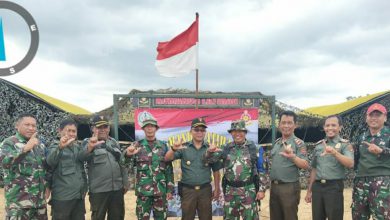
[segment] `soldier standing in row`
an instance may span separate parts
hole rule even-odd
[[[346,168],[352,168],[354,163],[353,156],[353,148],[349,141],[344,139],[340,138],[340,132],[342,128],[342,119],[336,115],[331,115],[326,118],[323,128],[326,134],[325,138],[317,143],[313,152],[313,158],[311,163],[312,167],[307,194],[305,198],[306,202],[312,202],[312,216],[313,220],[342,220],[344,212],[344,198],[343,193]]]
[[[159,127],[156,120],[152,118],[148,118],[143,121],[142,128],[145,134],[145,139],[138,141],[127,148],[122,155],[121,162],[124,165],[130,165],[131,169],[136,165],[136,182],[135,193],[137,197],[136,206],[136,214],[138,220],[149,220],[152,209],[155,220],[163,220],[167,218],[167,199],[171,199],[174,186],[173,177],[173,170],[171,162],[165,162],[164,157],[169,148],[165,142],[156,139],[156,133]]]
[[[49,193],[46,193],[47,183],[45,179],[46,172],[45,169],[45,158],[44,149],[45,147],[37,137],[37,121],[34,115],[30,114],[21,114],[17,119],[15,127],[17,131],[15,135],[5,139],[0,146],[0,160],[4,173],[4,180],[6,220],[29,220],[33,219],[40,220],[47,220],[46,196],[47,198]]]
[[[52,214],[53,220],[85,220],[85,197],[87,190],[87,184],[86,175],[84,167],[84,161],[79,159],[79,155],[82,150],[81,145],[77,141],[77,123],[71,119],[66,119],[60,122],[59,132],[60,136],[60,140],[55,142],[50,146],[48,155],[46,160],[48,164],[53,171],[51,191],[52,190],[50,205],[52,206]]]
[[[116,140],[109,136],[110,129],[108,120],[103,116],[94,116],[92,122],[92,130],[93,134],[91,138],[85,139],[82,145],[83,149],[80,156],[80,160],[87,161],[89,192],[89,197],[92,213],[91,220],[104,220],[107,213],[107,220],[123,220],[125,215],[124,204],[124,193],[126,193],[128,189],[128,174],[127,169],[120,165],[121,152],[119,144]]]
[[[308,169],[309,166],[306,155],[306,147],[303,141],[294,135],[294,131],[296,127],[297,117],[295,113],[291,111],[283,111],[279,117],[279,130],[283,136],[276,140],[271,152],[271,162],[272,160],[270,171],[271,186],[270,193],[270,216],[271,220],[298,220],[298,207],[300,199],[300,195],[301,189],[299,181],[299,169]]]
[[[368,109],[366,115],[366,122],[368,126],[368,130],[361,135],[355,148],[355,167],[357,168],[353,191],[352,218],[355,220],[369,220],[371,215],[373,219],[390,219],[390,161],[390,128],[384,125],[387,120],[387,111],[385,107],[378,103],[373,103]]]
[[[231,129],[227,131],[233,136],[233,142],[227,144],[218,149],[214,144],[210,147],[205,155],[206,160],[211,163],[222,159],[224,168],[224,175],[222,183],[224,192],[224,219],[231,220],[239,220],[240,216],[246,220],[254,220],[259,219],[256,200],[262,200],[265,196],[265,192],[267,184],[267,179],[264,173],[257,173],[257,163],[258,159],[256,146],[253,142],[246,139],[247,130],[245,126],[245,121],[237,121],[231,123]]]
[[[182,220],[194,220],[197,211],[200,220],[212,220],[212,198],[218,199],[220,192],[220,175],[219,171],[222,167],[221,162],[211,163],[206,163],[203,157],[210,145],[205,140],[207,126],[205,120],[202,118],[195,118],[191,124],[191,129],[192,141],[181,143],[181,140],[177,142],[172,146],[172,150],[168,151],[165,157],[166,162],[175,159],[181,159],[181,163],[182,179],[178,186],[181,199],[182,216]],[[210,184],[211,180],[211,169],[213,173],[215,190],[212,193],[212,188]]]

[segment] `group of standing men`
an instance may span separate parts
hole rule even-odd
[[[94,117],[92,121],[92,137],[84,140],[81,144],[77,141],[77,123],[71,119],[66,119],[61,122],[58,130],[60,138],[46,148],[39,138],[37,131],[37,118],[31,114],[21,114],[15,122],[16,134],[4,140],[0,146],[0,161],[4,171],[4,183],[6,206],[6,220],[29,220],[33,219],[42,220],[48,219],[46,205],[46,200],[51,196],[49,203],[52,207],[52,218],[56,220],[85,220],[85,196],[88,189],[93,220],[103,220],[107,216],[111,220],[124,219],[124,195],[128,188],[127,170],[120,163],[121,152],[118,142],[109,136],[110,127],[107,119],[99,116]]]
[[[104,117],[94,117],[93,122],[93,135],[81,144],[77,143],[77,124],[71,120],[64,120],[59,127],[60,140],[52,145],[47,152],[37,136],[36,121],[35,116],[26,114],[19,117],[16,123],[16,135],[6,139],[1,143],[0,160],[5,172],[6,219],[47,219],[46,202],[51,189],[51,200],[53,219],[84,219],[85,210],[84,200],[88,182],[92,215],[92,219],[104,219],[108,212],[108,219],[124,219],[124,204],[123,197],[128,187],[126,166],[136,167],[136,214],[138,219],[149,219],[153,210],[154,219],[166,219],[167,207],[167,199],[171,199],[174,186],[171,160],[181,159],[182,180],[177,184],[182,203],[182,220],[194,219],[197,212],[200,220],[212,220],[211,201],[221,195],[220,182],[220,170],[223,170],[222,186],[224,197],[224,219],[259,219],[257,202],[265,197],[265,191],[270,187],[270,218],[276,220],[298,219],[297,215],[300,198],[299,169],[311,169],[308,191],[305,200],[312,203],[312,216],[314,220],[330,219],[343,219],[344,210],[343,193],[346,168],[357,167],[353,193],[352,216],[353,220],[364,219],[390,219],[390,148],[389,144],[390,132],[388,127],[384,125],[387,119],[387,109],[376,102],[367,109],[366,116],[368,131],[360,136],[359,141],[355,146],[340,137],[342,122],[339,116],[334,115],[326,117],[324,125],[325,138],[316,144],[311,165],[308,163],[306,146],[303,141],[293,134],[297,124],[297,117],[294,112],[286,111],[279,114],[279,129],[281,136],[275,143],[271,151],[271,162],[269,175],[264,170],[262,155],[258,153],[254,143],[246,139],[247,130],[244,121],[234,121],[228,131],[232,136],[232,142],[220,147],[205,141],[207,125],[203,118],[195,118],[191,124],[192,140],[184,143],[180,140],[176,141],[170,149],[165,142],[156,139],[156,133],[159,128],[158,122],[153,118],[144,119],[142,126],[146,137],[134,143],[121,153],[118,143],[109,136],[109,123]],[[84,167],[87,162],[88,181]],[[210,184],[213,179],[214,192]]]

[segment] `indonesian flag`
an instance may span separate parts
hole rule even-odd
[[[158,43],[157,52],[158,52],[157,59],[155,64],[158,71],[161,75],[168,77],[175,77],[182,76],[198,68],[198,23],[198,13],[196,19],[188,29],[177,36],[170,41]]]

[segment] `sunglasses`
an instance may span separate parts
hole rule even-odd
[[[206,132],[206,129],[194,128],[193,131],[198,132]]]

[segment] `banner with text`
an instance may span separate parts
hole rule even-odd
[[[170,109],[144,109],[140,108],[135,110],[135,136],[137,141],[145,137],[141,127],[142,122],[145,118],[152,117],[156,119],[160,127],[156,134],[157,139],[164,140],[170,145],[179,138],[184,139],[184,141],[190,141],[192,138],[189,132],[191,127],[191,121],[196,118],[202,118],[206,121],[208,128],[207,127],[206,140],[208,143],[213,142],[219,146],[232,141],[231,136],[228,132],[232,121],[243,120],[246,122],[246,126],[248,130],[247,139],[254,141],[256,144],[258,141],[258,109],[255,108],[245,109]]]

